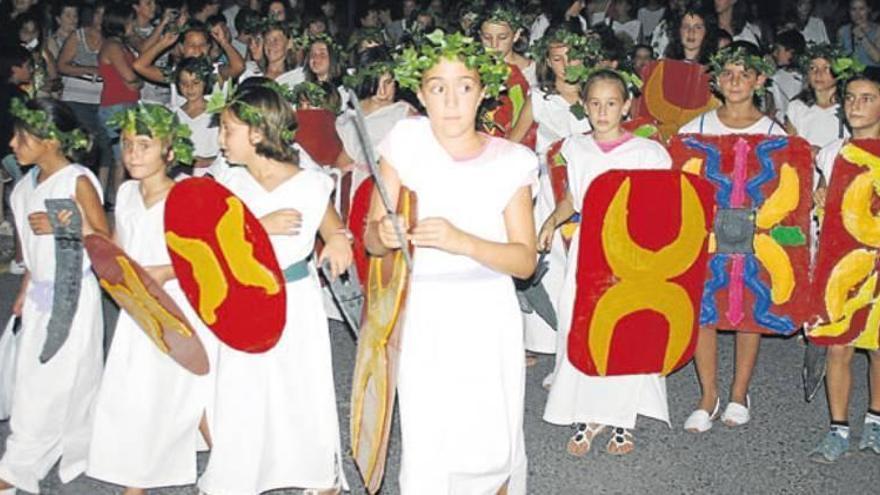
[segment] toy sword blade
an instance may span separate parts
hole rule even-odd
[[[358,339],[364,304],[364,296],[361,285],[354,265],[350,266],[347,271],[334,278],[328,261],[321,266],[321,271],[328,284],[328,288],[344,319],[356,339]]]
[[[400,244],[404,259],[408,269],[411,273],[413,265],[409,251],[405,248],[407,244],[405,235],[399,224],[396,213],[396,206],[391,203],[386,186],[381,177],[379,171],[379,164],[367,131],[364,115],[358,98],[354,90],[349,89],[350,101],[352,107],[355,113],[355,128],[364,153],[370,172],[373,177],[376,188],[379,194],[387,215],[391,216],[396,236]]]
[[[821,387],[826,371],[826,363],[827,347],[823,346],[817,346],[810,343],[809,339],[805,339],[805,344],[804,359],[802,372],[805,400],[810,403]]]
[[[545,259],[547,253],[542,253],[538,260],[535,272],[530,278],[522,280],[520,279],[514,279],[520,305],[523,312],[528,313],[534,312],[554,330],[558,330],[558,323],[557,316],[547,292],[541,281],[548,270],[548,263]]]

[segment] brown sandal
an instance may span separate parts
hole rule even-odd
[[[635,446],[632,433],[626,428],[615,427],[611,437],[606,447],[606,452],[609,454],[619,456],[626,455],[630,453],[634,450]]]
[[[604,425],[593,423],[575,423],[576,430],[574,434],[569,440],[567,446],[567,451],[572,455],[580,457],[585,455],[590,451],[592,440],[607,427]]]

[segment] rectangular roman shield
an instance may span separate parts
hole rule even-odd
[[[852,345],[874,351],[880,347],[880,306],[877,302],[877,249],[880,245],[880,219],[875,213],[880,205],[877,190],[880,185],[880,140],[876,139],[852,140],[843,147],[835,162],[826,196],[825,208],[814,274],[814,281],[810,307],[812,311],[811,326],[807,333],[811,341],[820,345]]]
[[[586,374],[597,376],[654,373],[668,374],[689,361],[696,345],[701,296],[706,268],[707,242],[713,219],[713,188],[702,178],[677,171],[645,171],[610,171],[596,178],[590,186],[584,200],[578,257],[577,286],[568,343],[568,356],[573,365]]]
[[[335,124],[336,115],[331,111],[320,108],[313,108],[309,109],[300,109],[296,110],[297,128],[295,140],[318,164],[326,166],[335,164],[339,155],[343,149],[342,143],[336,131]]]
[[[634,118],[647,117],[656,121],[664,139],[668,139],[677,133],[680,127],[705,112],[718,107],[720,103],[712,94],[710,88],[711,78],[703,65],[676,60],[666,59],[649,63],[643,70],[641,75],[644,82],[641,95],[635,100],[632,111]]]
[[[705,286],[700,319],[701,325],[714,328],[783,335],[793,334],[805,320],[808,313],[812,193],[813,187],[812,159],[809,144],[801,138],[760,135],[677,135],[670,141],[669,150],[673,160],[673,167],[703,176],[714,186],[717,209],[710,242],[709,272]]]

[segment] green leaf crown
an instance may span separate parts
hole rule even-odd
[[[378,80],[383,74],[391,74],[393,77],[394,67],[394,63],[390,61],[376,61],[364,67],[356,69],[343,77],[343,84],[349,88],[354,89],[361,85],[366,79],[374,79]]]
[[[189,127],[181,122],[175,113],[162,105],[150,103],[139,102],[138,104],[115,113],[106,123],[110,126],[120,129],[124,133],[132,133],[136,135],[142,135],[169,142],[177,162],[188,165],[193,163],[194,155],[194,146],[190,139],[191,131]]]
[[[65,154],[74,151],[91,149],[92,141],[86,132],[79,128],[64,132],[59,129],[44,110],[28,108],[24,100],[20,98],[13,98],[10,104],[10,113],[14,119],[22,123],[28,132],[41,139],[53,139],[61,142],[61,148]]]
[[[566,55],[569,61],[578,60],[583,61],[584,65],[593,66],[604,58],[604,53],[601,46],[600,40],[594,36],[587,36],[570,30],[565,28],[559,28],[549,33],[540,40],[536,42],[531,51],[532,59],[537,61],[546,59],[548,57],[550,48],[555,45],[557,46],[562,45],[568,48]]]
[[[641,79],[636,75],[628,71],[603,67],[580,65],[572,65],[565,68],[565,79],[567,83],[581,85],[586,83],[591,76],[598,71],[605,71],[617,74],[624,82],[627,92],[631,95],[637,94],[643,84]]]
[[[217,90],[212,93],[207,102],[206,111],[211,114],[219,114],[228,109],[234,109],[235,113],[243,122],[252,127],[264,127],[265,121],[260,109],[240,99],[240,93],[233,88],[229,87],[224,90]],[[260,85],[275,92],[291,105],[296,105],[298,101],[293,89],[286,85],[281,84],[275,81],[267,81]],[[280,137],[285,143],[292,144],[295,138],[295,130],[285,129],[280,132]]]
[[[305,101],[310,107],[317,108],[321,108],[335,113],[339,110],[330,102],[328,91],[319,83],[309,81],[305,81],[293,87],[293,101],[295,106],[299,106]]]
[[[484,22],[495,23],[505,23],[515,32],[518,30],[525,28],[525,22],[521,13],[517,9],[501,4],[500,4],[493,7],[487,14],[483,21]]]
[[[477,70],[485,92],[490,97],[497,97],[509,76],[510,68],[496,53],[486,51],[480,43],[460,33],[447,34],[438,29],[422,38],[417,45],[407,47],[395,57],[394,76],[401,87],[416,91],[420,88],[423,75],[442,59],[458,60],[464,63],[468,68]]]
[[[741,65],[746,69],[751,69],[768,77],[772,76],[775,71],[775,65],[763,57],[749,54],[747,50],[741,46],[735,48],[727,47],[721,49],[711,56],[709,63],[709,71],[716,79],[723,71],[725,66],[729,64]]]

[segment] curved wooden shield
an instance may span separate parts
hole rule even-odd
[[[808,314],[812,193],[813,175],[811,151],[808,143],[801,138],[760,135],[677,135],[670,141],[669,148],[675,168],[703,176],[714,186],[717,209],[710,244],[709,276],[705,285],[700,321],[703,326],[780,335],[792,335],[805,320]]]
[[[568,343],[568,357],[574,366],[588,375],[601,376],[652,373],[668,374],[690,361],[696,345],[701,294],[706,271],[707,241],[713,218],[712,186],[701,178],[675,171],[609,171],[592,181],[585,197],[582,211],[591,213],[584,216],[578,251],[577,286]]]
[[[84,239],[84,244],[102,288],[111,296],[118,306],[128,313],[160,350],[187,370],[197,375],[206,375],[209,370],[209,361],[204,348],[198,336],[177,304],[147,272],[109,239],[99,235],[91,234]]]
[[[404,309],[409,281],[409,273],[401,250],[396,250],[381,258],[371,257],[367,286],[365,319],[359,336],[352,388],[350,427],[351,431],[352,453],[368,492],[372,494],[378,492],[383,479],[396,390],[398,360]],[[409,219],[411,226],[417,221],[415,194],[401,186],[398,204],[398,214]]]
[[[335,124],[336,115],[327,109],[300,109],[295,112],[297,120],[297,128],[295,140],[319,165],[332,165],[336,163],[340,153],[343,149],[343,145],[336,131]]]
[[[644,83],[641,96],[634,102],[632,113],[636,118],[648,117],[658,122],[661,135],[665,141],[675,135],[680,127],[705,112],[719,106],[720,102],[712,95],[710,88],[711,79],[704,66],[677,60],[666,59],[649,63],[643,70],[642,77]]]
[[[256,353],[270,350],[279,340],[286,321],[285,281],[268,236],[262,226],[241,200],[210,178],[191,178],[177,183],[168,195],[164,216],[166,243],[176,275],[187,298],[202,320],[226,345],[241,351]]]
[[[811,302],[809,306],[813,312],[811,320],[814,325],[806,332],[811,341],[820,345],[849,345],[870,350],[880,349],[880,305],[877,301],[878,253],[880,246],[880,218],[876,212],[880,209],[880,198],[877,191],[880,186],[880,139],[861,139],[852,141],[843,147],[835,162],[827,193],[815,270]]]

